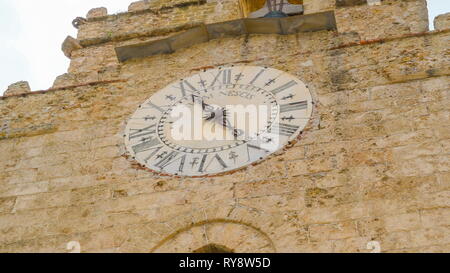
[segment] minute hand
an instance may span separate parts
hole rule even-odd
[[[231,125],[231,123],[226,117],[226,110],[223,110],[223,117],[222,124],[220,124],[226,128],[231,129],[233,132],[233,136],[236,138],[243,135],[244,133],[244,131],[240,129],[236,129],[235,127]]]

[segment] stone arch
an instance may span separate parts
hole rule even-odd
[[[227,252],[242,253],[267,253],[276,252],[276,249],[271,239],[263,232],[257,228],[250,225],[228,220],[210,220],[206,222],[202,222],[186,227],[175,232],[158,243],[151,251],[154,253],[190,253],[205,249],[204,248],[215,246]]]

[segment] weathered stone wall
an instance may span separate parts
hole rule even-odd
[[[238,2],[233,0],[217,0],[213,1],[203,0],[182,0],[178,1],[151,1],[146,5],[127,13],[122,13],[105,17],[93,18],[81,26],[78,33],[78,38],[83,45],[112,40],[120,40],[125,38],[140,37],[147,35],[154,36],[159,33],[170,33],[177,29],[183,28],[200,23],[212,23],[240,18],[241,14]]]
[[[213,242],[239,252],[367,252],[367,242],[379,241],[384,252],[450,252],[450,121],[450,74],[449,29],[409,37],[389,35],[382,41],[362,42],[356,34],[325,31],[283,36],[261,35],[218,39],[168,54],[120,63],[112,57],[115,42],[85,48],[72,52],[73,58],[105,58],[100,62],[72,64],[73,73],[62,76],[55,90],[1,98],[0,104],[0,252],[67,252],[66,244],[71,241],[79,241],[83,252],[160,252],[193,251]],[[260,164],[230,175],[198,179],[174,179],[149,173],[125,158],[122,136],[126,120],[144,100],[169,83],[192,74],[204,67],[225,64],[243,64],[269,66],[294,74],[308,84],[314,94],[316,107],[312,123],[295,146]]]
[[[97,77],[97,73],[105,67],[117,66],[118,63],[114,48],[120,46],[162,39],[192,28],[201,24],[209,24],[242,18],[238,1],[231,0],[213,1],[184,0],[180,1],[140,1],[133,12],[94,18],[81,25],[78,35],[78,41],[84,48],[71,52],[71,63],[69,73],[84,73],[78,76],[80,82],[88,82]],[[337,25],[339,33],[353,33],[356,38],[362,41],[396,36],[404,34],[421,33],[428,30],[428,20],[426,0],[384,0],[382,6],[352,5],[341,7],[336,7],[336,1],[321,1],[311,0],[304,2],[306,14],[321,12],[328,10],[335,10]],[[65,83],[60,80],[55,86],[69,85],[71,81]]]
[[[140,1],[131,4],[129,8],[130,12],[113,15],[94,17],[89,19],[84,23],[80,25],[77,40],[84,47],[70,53],[71,62],[68,72],[72,74],[77,74],[76,77],[69,75],[63,75],[55,82],[54,87],[58,87],[90,82],[99,79],[100,75],[106,66],[110,71],[119,65],[114,48],[120,46],[162,39],[182,32],[204,23],[208,24],[241,18],[241,12],[238,2],[233,0],[186,0],[168,1],[163,0],[159,1]],[[104,12],[103,9],[95,9],[87,15],[98,13],[98,10]]]
[[[427,5],[425,0],[383,0],[381,5],[370,6],[366,5],[361,5],[340,7],[336,9],[336,16],[340,32],[355,32],[359,34],[362,40],[370,40],[411,33],[419,33],[428,31],[429,26]]]
[[[426,0],[380,0],[381,5],[368,5],[366,0],[304,0],[304,6],[305,14],[311,14],[335,9],[339,32],[354,32],[359,34],[362,40],[369,40],[410,33],[420,33],[428,30],[428,12]]]

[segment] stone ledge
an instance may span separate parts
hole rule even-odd
[[[284,18],[269,18],[247,19],[242,19],[207,25],[203,24],[177,35],[161,40],[127,46],[117,47],[116,52],[120,62],[124,62],[131,59],[142,58],[160,54],[165,54],[172,53],[179,49],[184,48],[218,38],[229,37],[234,37],[247,34],[278,34],[282,35],[293,34],[301,32],[309,32],[325,30],[336,30],[336,22],[334,12],[324,12],[322,13],[296,16]]]
[[[81,87],[89,86],[93,86],[105,84],[119,83],[123,82],[127,82],[127,79],[117,79],[115,80],[95,81],[83,83],[78,84],[74,85],[61,86],[45,90],[33,91],[26,93],[14,95],[5,96],[0,96],[0,100],[17,97],[25,97],[33,95],[46,94],[52,92],[59,91]]]
[[[126,41],[131,39],[140,38],[145,38],[161,36],[166,36],[172,33],[189,30],[189,29],[197,27],[202,25],[201,23],[194,22],[172,27],[160,28],[152,29],[148,31],[144,32],[131,32],[115,34],[96,38],[81,39],[79,42],[82,47],[96,46],[111,42],[119,42]]]

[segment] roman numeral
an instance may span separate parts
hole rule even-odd
[[[231,73],[232,73],[231,69],[222,69],[224,70],[220,70],[218,74],[216,75],[214,80],[211,85],[212,86],[214,86],[217,82],[221,80],[221,83],[225,85],[230,84],[231,84]]]
[[[139,129],[131,129],[129,130],[133,132],[130,132],[129,139],[130,140],[137,138],[143,137],[144,138],[156,133],[156,125],[152,125],[150,126],[145,128]]]
[[[187,155],[184,155],[181,159],[180,165],[179,168],[179,172],[181,173],[183,172],[186,161]]]
[[[179,84],[179,86],[173,86],[176,88],[181,90],[182,96],[183,97],[185,97],[187,93],[188,92],[192,93],[198,91],[195,87],[194,87],[186,80],[182,80]]]
[[[149,102],[148,105],[152,108],[157,110],[162,113],[166,112],[165,111],[162,107],[156,105],[151,102]]]
[[[247,143],[247,147],[249,154],[250,152],[250,148],[253,149],[254,149],[265,152],[266,153],[270,153],[270,151],[259,146],[248,144]]]
[[[161,144],[158,139],[159,138],[153,138],[149,139],[151,140],[145,141],[132,147],[133,150],[135,154],[137,154],[148,151],[156,148],[152,148],[158,145]],[[151,158],[153,155],[149,157]],[[149,159],[148,157],[147,161]]]
[[[163,147],[164,146],[160,146],[152,148],[146,150],[146,151],[155,150],[147,156],[144,161],[147,163],[148,163],[148,161],[156,155]]]
[[[288,103],[290,104],[281,105],[280,110],[281,113],[283,113],[298,110],[303,110],[308,108],[308,102],[306,101],[300,101],[302,102]]]
[[[201,173],[205,172],[204,171],[205,164],[208,156],[207,154],[205,155],[203,155],[201,163],[200,162],[199,172]]]
[[[217,154],[216,155],[213,160],[212,160],[210,164],[211,164],[214,159],[216,159],[223,168],[226,169],[228,167],[222,158]]]
[[[298,84],[296,81],[293,80],[289,82],[271,91],[274,95],[275,95],[284,91]]]
[[[206,164],[208,156],[209,155],[204,155],[201,162],[199,170],[200,174],[201,173],[205,172],[216,159],[217,161],[223,168],[224,169],[228,168],[228,167],[225,162],[219,155],[220,154],[216,154],[210,161],[209,164]]]
[[[269,150],[261,147],[259,144],[252,144],[248,143],[247,146],[247,151],[248,161],[252,161],[256,160],[261,159],[271,153],[272,151]],[[275,148],[275,146],[269,146],[267,147],[271,147]]]
[[[286,124],[274,124],[269,131],[270,132],[276,134],[287,136],[291,136],[293,134],[298,130],[299,126],[290,125]]]
[[[179,153],[174,151],[165,156],[162,160],[158,162],[155,166],[161,169],[163,169],[174,162],[178,160],[179,159],[175,159]]]
[[[260,71],[259,72],[250,83],[250,84],[254,84],[257,80],[257,79],[267,70],[263,69]]]

